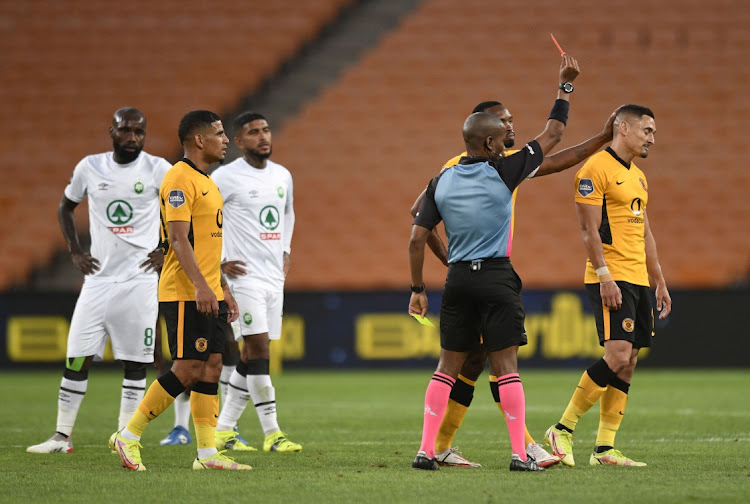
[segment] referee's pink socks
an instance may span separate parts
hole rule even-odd
[[[523,387],[518,373],[511,373],[498,377],[498,383],[500,400],[505,414],[505,418],[511,443],[512,452],[518,455],[523,461],[527,460],[526,449],[524,445],[525,435],[525,399]]]
[[[427,388],[425,396],[424,418],[422,438],[420,451],[424,451],[429,458],[434,458],[435,454],[434,449],[436,439],[447,405],[450,393],[452,388],[455,383],[455,379],[445,374],[439,372],[435,372]]]

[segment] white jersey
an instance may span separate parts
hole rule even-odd
[[[284,166],[268,160],[264,169],[254,168],[241,157],[217,170],[210,175],[218,187],[224,200],[223,217],[223,260],[240,260],[246,263],[247,275],[237,278],[235,282],[248,282],[274,290],[283,290],[284,281],[283,264],[283,252],[290,253],[290,249],[295,219],[293,207],[293,183],[291,174]]]
[[[79,203],[88,195],[89,217],[91,241],[91,255],[100,262],[100,269],[85,279],[112,282],[121,282],[140,276],[155,276],[156,272],[146,273],[139,266],[158,245],[160,218],[159,191],[162,179],[171,166],[166,160],[146,153],[142,151],[136,160],[123,166],[114,161],[112,152],[87,156],[79,162],[64,193],[69,200]]]

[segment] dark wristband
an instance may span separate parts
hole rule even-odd
[[[557,99],[550,113],[549,119],[554,120],[561,122],[565,125],[567,124],[568,115],[569,109],[569,101],[561,99]]]
[[[421,286],[410,286],[411,292],[416,293],[420,293],[425,291],[425,284],[423,283],[422,282]]]

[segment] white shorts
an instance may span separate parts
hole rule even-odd
[[[119,283],[85,282],[78,298],[72,318],[67,343],[67,358],[94,356],[102,358],[108,335],[111,341],[114,359],[149,363],[153,362],[154,342],[155,337],[154,333],[158,312],[158,276],[153,278],[137,279]]]
[[[242,284],[237,282],[230,283],[231,289],[239,308],[239,319],[232,324],[235,340],[240,341],[243,337],[267,332],[270,340],[279,340],[281,336],[281,331],[284,295],[283,291],[274,291]]]

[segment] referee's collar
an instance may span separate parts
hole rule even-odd
[[[616,153],[611,147],[607,147],[606,150],[609,154],[613,156],[615,160],[616,160],[621,164],[627,169],[629,170],[631,165],[629,164],[631,163],[626,163],[623,159],[619,157]]]
[[[462,156],[459,160],[458,164],[472,164],[484,162],[488,162],[492,163],[492,159],[482,156]]]

